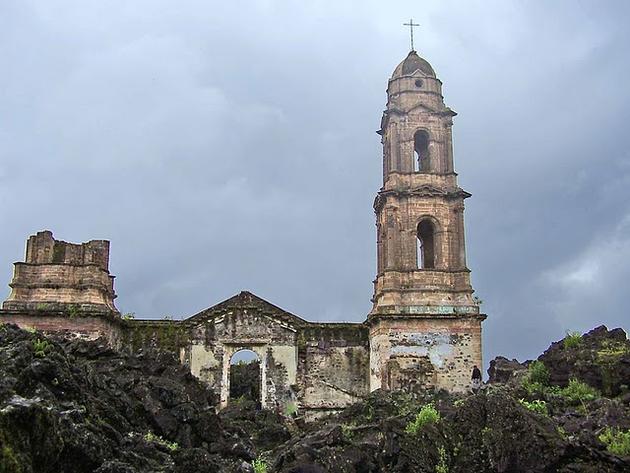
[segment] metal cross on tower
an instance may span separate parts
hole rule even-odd
[[[410,19],[409,23],[404,23],[403,26],[409,26],[410,30],[410,36],[411,50],[414,51],[413,32],[413,28],[416,26],[421,26],[418,24],[413,23],[413,19]]]

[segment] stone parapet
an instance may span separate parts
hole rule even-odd
[[[48,335],[63,336],[70,338],[76,338],[88,340],[104,339],[111,347],[120,347],[120,338],[123,328],[118,317],[114,316],[111,312],[107,313],[82,314],[69,317],[66,311],[43,310],[26,312],[22,310],[15,311],[2,309],[0,313],[0,323],[13,323],[24,329],[36,330]]]

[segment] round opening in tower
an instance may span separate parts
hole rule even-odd
[[[423,81],[421,79],[417,79],[416,81],[415,79],[415,85],[417,88],[421,88],[423,85]]]

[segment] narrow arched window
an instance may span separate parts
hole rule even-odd
[[[435,268],[435,229],[433,223],[429,220],[422,220],[418,225],[417,229],[418,251],[418,269],[430,269]]]
[[[429,136],[427,132],[423,130],[418,130],[414,136],[414,172],[424,172],[429,171],[430,167],[429,162]]]

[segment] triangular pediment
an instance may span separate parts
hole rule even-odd
[[[203,310],[196,314],[184,320],[185,324],[197,325],[203,323],[220,320],[228,313],[236,310],[240,311],[247,310],[258,313],[264,316],[269,320],[284,326],[295,328],[309,324],[309,322],[283,309],[248,291],[243,291],[238,294],[215,305]]]
[[[428,74],[420,69],[419,67],[418,69],[417,69],[409,74],[406,74],[406,75],[418,77],[424,77],[422,78],[429,77],[433,77],[432,75]]]
[[[434,186],[426,184],[413,189],[409,192],[413,195],[430,196],[443,196],[447,194],[447,192]]]
[[[437,113],[436,109],[432,108],[427,105],[423,103],[418,103],[418,104],[414,106],[409,109],[408,113],[412,114],[414,112],[424,112]]]

